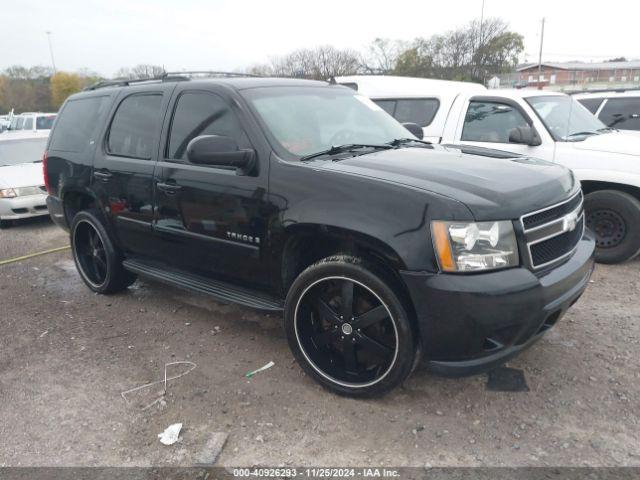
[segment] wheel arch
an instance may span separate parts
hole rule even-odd
[[[328,256],[338,254],[346,254],[361,258],[381,264],[392,270],[401,270],[406,269],[406,265],[400,256],[392,247],[378,239],[366,234],[341,227],[313,224],[297,224],[286,229],[284,233],[283,246],[280,258],[282,286],[286,289],[302,270],[319,260]]]
[[[597,191],[608,190],[615,190],[627,193],[631,195],[640,201],[640,187],[632,185],[615,182],[611,182],[596,180],[582,180],[581,182],[584,195]]]
[[[71,225],[74,217],[80,211],[92,208],[98,208],[100,204],[98,199],[92,191],[88,189],[77,189],[73,188],[61,192],[61,198],[63,205],[65,218],[68,225]]]

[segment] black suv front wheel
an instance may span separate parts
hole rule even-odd
[[[324,259],[307,268],[295,281],[291,287],[285,303],[285,326],[289,345],[295,357],[306,373],[327,388],[339,394],[361,397],[380,395],[400,385],[412,371],[416,350],[411,325],[405,308],[393,289],[375,267],[352,257],[339,256]]]
[[[122,259],[99,218],[99,212],[92,210],[79,212],[73,219],[71,230],[71,247],[76,267],[83,281],[92,291],[103,294],[114,293],[125,289],[135,281],[136,277],[133,273],[126,271],[122,265]]]

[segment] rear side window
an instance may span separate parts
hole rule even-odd
[[[415,123],[423,127],[430,125],[434,118],[439,108],[439,100],[432,98],[423,98],[421,99],[380,99],[375,101],[380,107],[393,116],[399,123]]]
[[[617,98],[609,99],[603,108],[598,118],[609,127],[629,130],[640,130],[640,97],[632,98]]]
[[[56,115],[49,115],[45,116],[40,116],[36,118],[36,129],[39,130],[45,130],[52,129],[53,124],[56,117]]]
[[[397,103],[394,117],[401,123],[412,122],[424,127],[428,126],[433,120],[439,106],[439,101],[435,99],[399,99]]]
[[[393,116],[395,112],[396,103],[398,103],[394,100],[375,100],[375,103],[379,106],[389,114]]]
[[[246,148],[250,147],[248,139],[236,116],[223,99],[214,94],[205,92],[184,92],[178,99],[172,122],[167,157],[173,159],[186,159],[186,149],[189,142],[196,137],[203,135],[219,135],[232,137],[241,148]]]
[[[50,149],[54,150],[72,152],[82,152],[95,141],[99,126],[99,121],[101,117],[108,105],[108,97],[104,96],[96,96],[76,99],[68,101],[63,108],[56,123],[56,128],[54,129],[50,145]],[[52,117],[41,117],[46,119]]]
[[[594,115],[602,103],[603,99],[604,98],[584,98],[582,99],[578,99],[579,104],[580,103],[586,108]]]
[[[160,113],[162,100],[162,94],[135,94],[127,97],[120,103],[112,121],[107,143],[108,152],[113,155],[144,159],[151,159],[154,145],[157,145],[157,138],[159,133],[161,117]]]
[[[24,123],[22,128],[25,130],[32,130],[33,128],[33,117],[27,117],[26,119],[25,117]]]
[[[462,136],[463,141],[491,142],[496,143],[509,143],[509,133],[513,128],[528,126],[527,122],[520,112],[511,106],[501,103],[493,102],[471,101],[465,118]]]

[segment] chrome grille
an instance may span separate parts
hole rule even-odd
[[[524,233],[531,266],[535,269],[539,269],[565,258],[573,253],[584,232],[585,224],[582,192],[578,192],[568,200],[522,216],[520,220]]]

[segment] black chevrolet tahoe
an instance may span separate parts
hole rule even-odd
[[[49,210],[54,221],[69,231],[73,257],[81,278],[92,291],[105,294],[125,290],[140,275],[256,309],[282,313],[289,347],[305,372],[333,392],[355,396],[379,395],[401,384],[422,358],[432,371],[453,376],[475,373],[500,365],[536,341],[561,318],[586,289],[593,267],[594,240],[585,226],[580,182],[565,168],[539,160],[475,148],[432,145],[412,135],[415,125],[403,126],[368,99],[347,88],[329,83],[290,79],[217,77],[197,78],[186,76],[168,76],[148,82],[103,84],[70,97],[62,107],[43,158]]]

